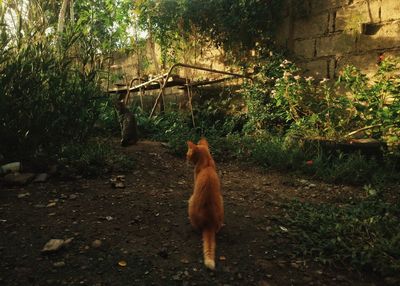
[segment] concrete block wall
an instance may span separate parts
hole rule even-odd
[[[290,50],[296,59],[297,64],[303,68],[306,75],[311,75],[318,78],[334,78],[345,65],[352,64],[359,67],[367,74],[373,74],[376,70],[379,56],[400,56],[400,0],[286,0],[282,13],[283,19],[279,26],[276,40],[278,44]]]

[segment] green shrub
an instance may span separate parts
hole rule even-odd
[[[0,55],[0,139],[0,151],[4,156],[15,159],[23,159],[35,156],[39,153],[55,154],[63,144],[73,141],[78,142],[86,138],[90,132],[98,114],[97,104],[93,97],[101,95],[101,91],[94,78],[95,74],[78,71],[70,58],[59,56],[45,38],[41,41],[30,41],[26,39],[19,47],[8,50]]]

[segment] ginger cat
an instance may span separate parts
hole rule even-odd
[[[215,262],[216,234],[220,229],[223,223],[224,212],[222,196],[220,190],[220,181],[216,171],[216,166],[214,161],[211,156],[208,143],[206,139],[201,139],[197,145],[190,141],[187,142],[188,146],[187,156],[187,160],[191,162],[195,165],[194,174],[194,190],[192,195],[189,200],[188,209],[189,216],[192,226],[202,232],[204,263],[207,268],[215,270]]]

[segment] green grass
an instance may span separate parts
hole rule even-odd
[[[95,140],[91,140],[84,144],[70,145],[64,146],[64,147],[60,156],[60,160],[69,172],[85,176],[98,176],[111,171],[119,171],[132,169],[135,163],[134,159],[118,152],[114,149],[110,142],[104,142],[97,139]]]
[[[373,271],[380,275],[389,276],[399,275],[400,267],[400,201],[388,203],[376,196],[371,196],[366,199],[340,206],[327,203],[320,204],[293,202],[288,205],[287,218],[282,219],[282,223],[289,231],[280,235],[289,236],[292,242],[291,246],[296,256],[300,256],[330,265],[342,266],[349,265],[356,269],[367,271]]]
[[[315,144],[305,147],[297,142],[288,143],[284,136],[272,135],[265,132],[257,134],[244,134],[240,132],[229,132],[216,126],[205,127],[199,119],[199,127],[195,128],[191,127],[191,120],[187,115],[176,112],[170,112],[162,116],[157,116],[150,119],[144,114],[138,113],[139,126],[142,136],[154,140],[168,142],[172,152],[179,156],[184,156],[187,149],[186,140],[197,141],[201,136],[205,136],[209,141],[212,154],[217,162],[235,160],[249,162],[262,167],[276,170],[298,172],[327,182],[360,185],[366,184],[383,185],[399,182],[399,166],[396,166],[396,157],[386,158],[379,161],[374,158],[369,158],[359,153],[346,154],[325,152],[321,147]]]

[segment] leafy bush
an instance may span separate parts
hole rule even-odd
[[[306,78],[299,75],[299,69],[292,63],[275,54],[271,57],[266,57],[255,75],[256,83],[245,87],[243,95],[248,109],[246,127],[247,132],[261,132],[266,130],[273,133],[288,134],[302,138],[327,138],[344,141],[350,132],[366,127],[366,136],[376,138],[387,143],[393,153],[400,142],[399,131],[400,98],[398,92],[400,85],[399,77],[400,65],[398,59],[389,59],[382,61],[376,74],[369,78],[354,67],[349,66],[344,69],[336,82],[325,79],[317,81],[311,77]]]
[[[356,268],[364,270],[370,270],[383,275],[398,275],[400,268],[400,205],[398,201],[390,204],[375,195],[354,203],[338,206],[330,204],[320,204],[293,202],[288,207],[288,217],[281,222],[290,230],[286,233],[293,241],[292,246],[297,255],[312,258],[319,262],[338,265],[349,264]]]
[[[44,38],[33,41],[28,38],[20,40],[18,48],[3,42],[3,47],[8,47],[0,55],[0,139],[0,151],[4,156],[15,159],[23,159],[35,156],[39,153],[55,154],[63,144],[73,141],[78,142],[86,138],[90,131],[98,115],[97,104],[94,98],[102,93],[96,81],[94,72],[80,70],[66,51],[64,55],[59,55],[50,39]]]

